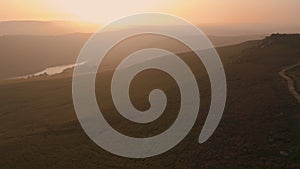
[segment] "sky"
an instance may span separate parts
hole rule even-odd
[[[141,12],[160,12],[172,14],[183,18],[195,24],[238,25],[256,24],[259,25],[282,25],[300,28],[300,21],[299,17],[300,5],[300,0],[262,0],[258,1],[248,0],[150,0],[76,0],[0,0],[0,20],[66,20],[90,22],[101,24],[105,24],[120,17]]]

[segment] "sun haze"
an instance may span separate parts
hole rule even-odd
[[[102,24],[116,18],[140,12],[165,12],[181,16],[191,21],[201,23],[223,23],[256,22],[279,23],[300,23],[299,19],[297,19],[300,8],[300,1],[296,0],[268,0],[256,1],[234,0],[221,1],[217,0],[193,0],[189,1],[179,0],[154,0],[150,1],[132,0],[112,0],[108,1],[88,0],[84,1],[80,0],[65,1],[57,0],[1,0],[0,5],[0,20],[24,20],[28,19],[35,20],[80,20],[100,23]]]
[[[13,20],[46,20],[78,21],[88,23],[95,23],[99,25],[107,24],[113,20],[129,15],[142,12],[159,12],[171,14],[181,17],[197,25],[218,27],[218,30],[214,30],[213,33],[218,33],[220,28],[222,34],[229,25],[230,29],[249,30],[253,32],[268,33],[277,31],[281,32],[294,33],[300,31],[300,20],[298,19],[300,8],[300,1],[296,0],[263,0],[259,1],[239,0],[228,0],[224,1],[214,0],[192,0],[188,1],[182,0],[154,0],[150,1],[140,0],[112,0],[108,1],[98,0],[74,0],[70,1],[54,0],[0,0],[0,21]]]

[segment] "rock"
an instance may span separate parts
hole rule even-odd
[[[289,155],[288,152],[284,151],[280,151],[280,155],[287,157]]]

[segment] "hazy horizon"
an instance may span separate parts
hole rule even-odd
[[[82,32],[93,32],[113,20],[129,15],[142,12],[158,12],[171,14],[185,19],[201,28],[206,29],[209,34],[218,35],[264,34],[279,33],[300,33],[300,21],[298,18],[298,13],[300,9],[300,1],[294,0],[265,0],[258,2],[239,0],[218,1],[214,0],[208,1],[201,0],[201,1],[194,0],[187,2],[180,0],[169,0],[161,1],[155,0],[150,2],[140,1],[112,1],[108,2],[88,0],[84,1],[75,0],[71,2],[67,1],[51,0],[38,0],[18,1],[2,0],[0,3],[0,22],[7,21],[15,21],[64,22],[72,22],[80,25]]]
[[[48,35],[46,32],[45,34],[41,33],[39,34],[35,29],[43,30],[52,28],[56,34],[49,34],[52,35],[58,35],[76,33],[94,33],[102,28],[104,25],[88,22],[79,21],[57,20],[0,20],[0,35],[33,35],[37,34],[40,35]],[[293,25],[267,24],[261,24],[250,23],[242,25],[236,24],[225,25],[219,24],[201,24],[195,25],[202,29],[207,35],[216,36],[238,36],[261,35],[269,35],[275,33],[280,33],[295,34],[300,33],[300,26]],[[150,24],[144,26],[155,26]],[[126,27],[121,29],[127,29]],[[181,26],[179,25],[173,25],[176,26]],[[162,24],[158,26],[163,26]]]

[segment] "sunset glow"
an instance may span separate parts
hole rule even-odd
[[[233,0],[222,1],[214,0],[193,0],[189,1],[179,0],[154,0],[150,1],[132,0],[125,0],[121,1],[115,0],[106,1],[86,0],[87,1],[79,0],[66,1],[58,0],[0,0],[0,20],[72,20],[98,23],[103,24],[123,16],[141,12],[163,12],[183,17],[194,23],[216,23],[220,24],[233,23],[256,23],[279,24],[296,24],[300,25],[300,21],[297,17],[300,9],[300,1],[296,0],[271,0],[255,1]]]

